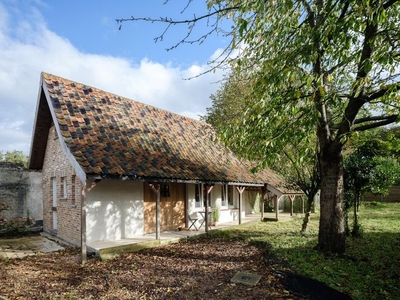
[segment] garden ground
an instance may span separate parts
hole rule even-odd
[[[102,261],[92,256],[86,265],[81,266],[79,250],[70,248],[60,252],[41,254],[20,259],[0,259],[0,295],[8,299],[311,299],[327,299],[327,290],[332,299],[338,290],[356,299],[400,299],[400,293],[398,288],[400,232],[399,221],[400,203],[385,204],[375,203],[362,206],[360,213],[364,231],[363,238],[356,239],[348,238],[346,256],[326,256],[313,249],[317,238],[318,216],[313,216],[307,235],[300,235],[301,219],[288,222],[262,222],[258,221],[229,229],[214,231],[208,236],[191,238],[176,244],[124,254],[107,261]],[[231,282],[231,279],[238,271],[261,275],[259,283],[254,287]],[[327,283],[329,287],[312,279],[311,278]],[[334,297],[345,297],[342,293]]]

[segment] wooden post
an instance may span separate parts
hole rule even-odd
[[[295,195],[290,195],[288,196],[289,198],[291,203],[290,206],[290,216],[293,216],[293,205],[294,207],[293,203],[295,198]]]
[[[101,181],[100,179],[96,179],[91,185],[89,188],[86,188],[86,180],[83,184],[81,194],[81,264],[85,264],[87,260],[87,245],[86,240],[87,242],[86,229],[86,211],[87,213],[86,205],[86,201],[87,193],[91,191],[96,185],[97,183]]]
[[[277,222],[279,219],[279,201],[281,197],[280,195],[280,197],[276,196],[275,201],[276,218]]]
[[[148,183],[148,184],[152,190],[156,193],[156,240],[159,240],[160,238],[161,227],[160,216],[161,209],[160,206],[160,184],[156,184]]]
[[[160,204],[160,184],[157,184],[157,191],[156,208],[156,239],[159,240],[160,238],[161,226],[160,213],[161,209]]]
[[[265,203],[265,196],[267,196],[267,201],[269,201],[269,191],[267,186],[269,185],[265,184],[262,188],[262,193],[261,210],[261,221],[265,220],[264,219]]]
[[[213,186],[206,186],[206,199],[205,216],[205,232],[208,233],[209,229],[209,219],[208,215],[209,213],[208,208],[210,203],[209,202],[210,199],[209,195],[211,191],[213,188]]]
[[[302,213],[304,216],[305,211],[304,213],[304,196],[301,196],[302,202]]]
[[[245,187],[239,187],[235,186],[235,187],[239,194],[239,226],[242,222],[242,195],[245,189]]]

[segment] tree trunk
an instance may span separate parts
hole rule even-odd
[[[352,234],[353,237],[360,237],[361,235],[360,226],[358,220],[358,210],[360,197],[360,193],[358,190],[355,194],[354,211],[354,220]]]
[[[310,193],[307,197],[307,204],[306,213],[303,220],[302,226],[301,233],[305,233],[307,230],[307,228],[310,218],[312,206],[315,194],[316,193]]]
[[[343,196],[343,164],[341,152],[338,148],[335,152],[334,147],[326,147],[325,151],[323,151],[320,157],[321,183],[320,206],[320,218],[318,242],[317,248],[325,252],[339,253],[344,253],[345,249],[344,217],[342,208]]]

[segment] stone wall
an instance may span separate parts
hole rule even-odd
[[[29,219],[33,223],[41,224],[43,220],[42,186],[41,177],[41,172],[31,172],[24,170],[23,166],[20,164],[4,162],[0,162],[0,225],[6,226],[11,225],[21,225]]]

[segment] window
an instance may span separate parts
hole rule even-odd
[[[228,201],[228,205],[229,207],[233,207],[234,206],[233,195],[233,186],[227,186],[227,191]]]
[[[200,208],[203,207],[202,204],[200,192],[201,188],[201,185],[199,184],[195,184],[195,206],[196,208]]]
[[[211,204],[211,191],[213,187],[213,186],[203,184],[196,184],[195,187],[195,207],[198,208],[203,208],[206,206],[207,198],[207,190],[209,193],[209,202],[210,200],[209,207]],[[201,188],[203,185],[203,190],[201,195],[201,193]],[[201,197],[202,195],[203,199],[201,199]]]
[[[75,183],[76,177],[77,176],[73,175],[71,177],[71,204],[74,205],[76,204],[76,188]]]
[[[67,199],[68,197],[67,186],[67,182],[66,177],[61,177],[60,184],[60,191],[61,195],[60,195],[61,197],[59,198],[63,199]]]
[[[227,207],[228,205],[228,185],[222,185],[221,188],[221,206],[223,207]]]
[[[160,196],[163,197],[170,197],[170,192],[169,185],[163,184],[162,184],[160,188]]]

